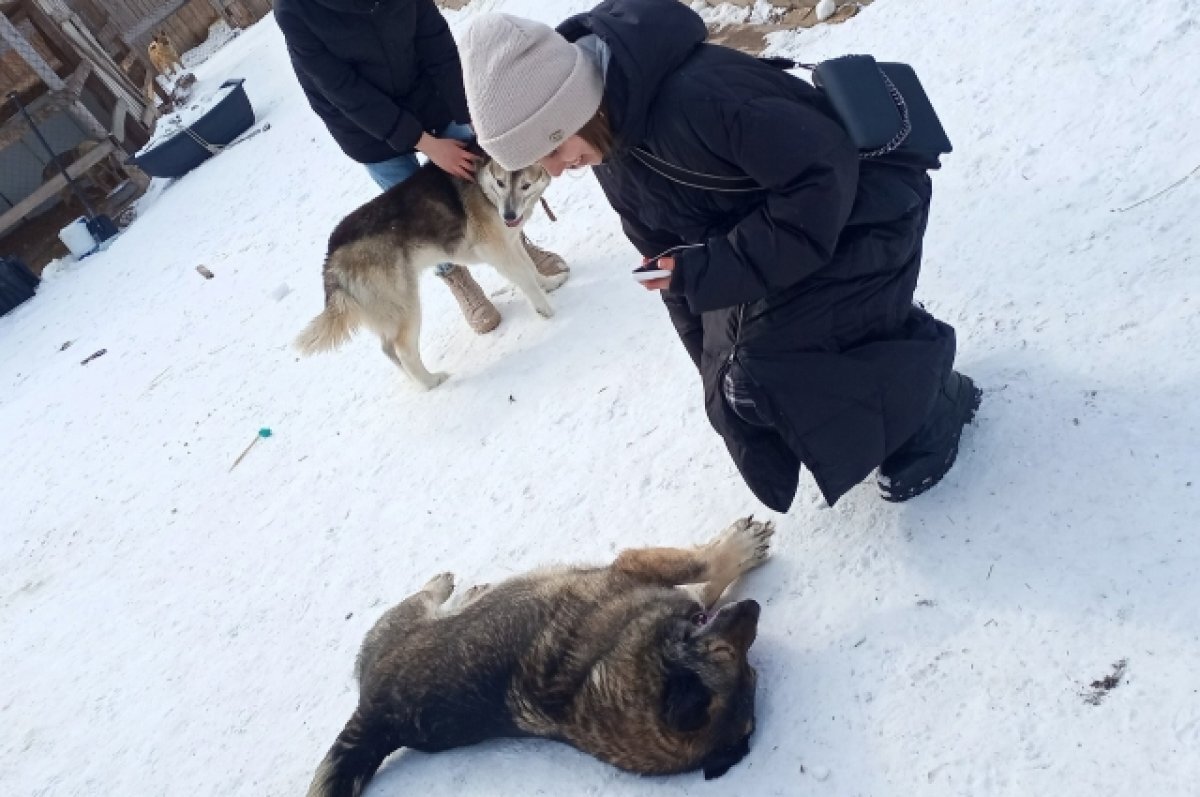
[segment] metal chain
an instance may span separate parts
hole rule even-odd
[[[901,146],[911,133],[912,127],[907,104],[903,96],[882,68],[878,68],[881,77],[889,93],[901,116],[901,127],[897,134],[889,141],[881,147],[875,150],[859,153],[859,159],[866,159],[878,157],[892,152]],[[768,58],[763,60],[785,68],[801,68],[813,73],[820,64],[803,63],[784,58]]]
[[[867,152],[859,154],[860,159],[866,159],[878,157],[889,153],[900,147],[912,132],[912,127],[907,104],[902,94],[883,70],[879,69],[880,75],[888,90],[895,105],[901,116],[901,128],[895,136],[880,148]]]
[[[204,139],[196,133],[189,127],[183,129],[184,131],[193,141],[206,150],[212,155],[220,154],[228,145],[220,145],[212,144]]]

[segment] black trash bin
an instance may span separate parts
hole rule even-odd
[[[0,315],[5,314],[34,296],[36,288],[40,280],[23,262],[14,257],[6,257],[0,256]]]

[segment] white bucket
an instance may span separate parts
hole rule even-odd
[[[87,227],[85,217],[79,217],[65,227],[60,230],[58,237],[74,257],[79,258],[92,252],[97,246],[97,242]]]

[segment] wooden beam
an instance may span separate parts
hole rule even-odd
[[[66,111],[80,124],[87,136],[96,139],[106,138],[109,132],[102,124],[79,99],[66,106]]]
[[[125,138],[125,129],[124,122],[127,115],[132,116],[131,110],[124,99],[118,99],[113,110],[111,125],[112,135],[116,138],[118,142],[123,142]]]
[[[31,194],[0,216],[0,237],[18,224],[27,215],[65,186],[67,182],[60,172],[55,175]],[[109,140],[103,140],[95,148],[67,167],[67,172],[74,180],[114,151],[114,146]]]
[[[122,39],[131,46],[137,45],[144,39],[145,35],[161,24],[186,4],[187,0],[170,0],[166,4],[151,14],[138,21],[128,30],[123,34]]]
[[[80,56],[60,28],[57,22],[45,13],[37,3],[29,3],[27,7],[32,23],[42,36],[57,58],[68,68],[75,68],[80,60]]]
[[[75,48],[92,67],[95,75],[115,101],[123,98],[131,108],[141,109],[144,104],[144,99],[138,87],[132,83],[128,75],[104,49],[103,45],[93,36],[79,17],[73,15],[62,26],[63,33],[75,44]]]
[[[25,136],[30,130],[28,122],[23,115],[18,113],[2,124],[0,124],[0,150],[4,149]],[[36,125],[42,122],[63,110],[64,101],[52,99],[35,109],[30,109],[30,113]]]
[[[6,16],[0,14],[0,40],[7,42],[49,88],[54,89],[63,89],[64,83],[51,67],[15,27]]]
[[[71,74],[67,78],[65,83],[67,92],[70,97],[77,98],[81,96],[84,84],[93,71],[93,65],[85,61],[81,61]]]

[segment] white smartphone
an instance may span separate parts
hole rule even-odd
[[[635,279],[641,282],[646,282],[666,277],[672,276],[673,272],[668,270],[657,268],[657,260],[633,270],[633,275]]]

